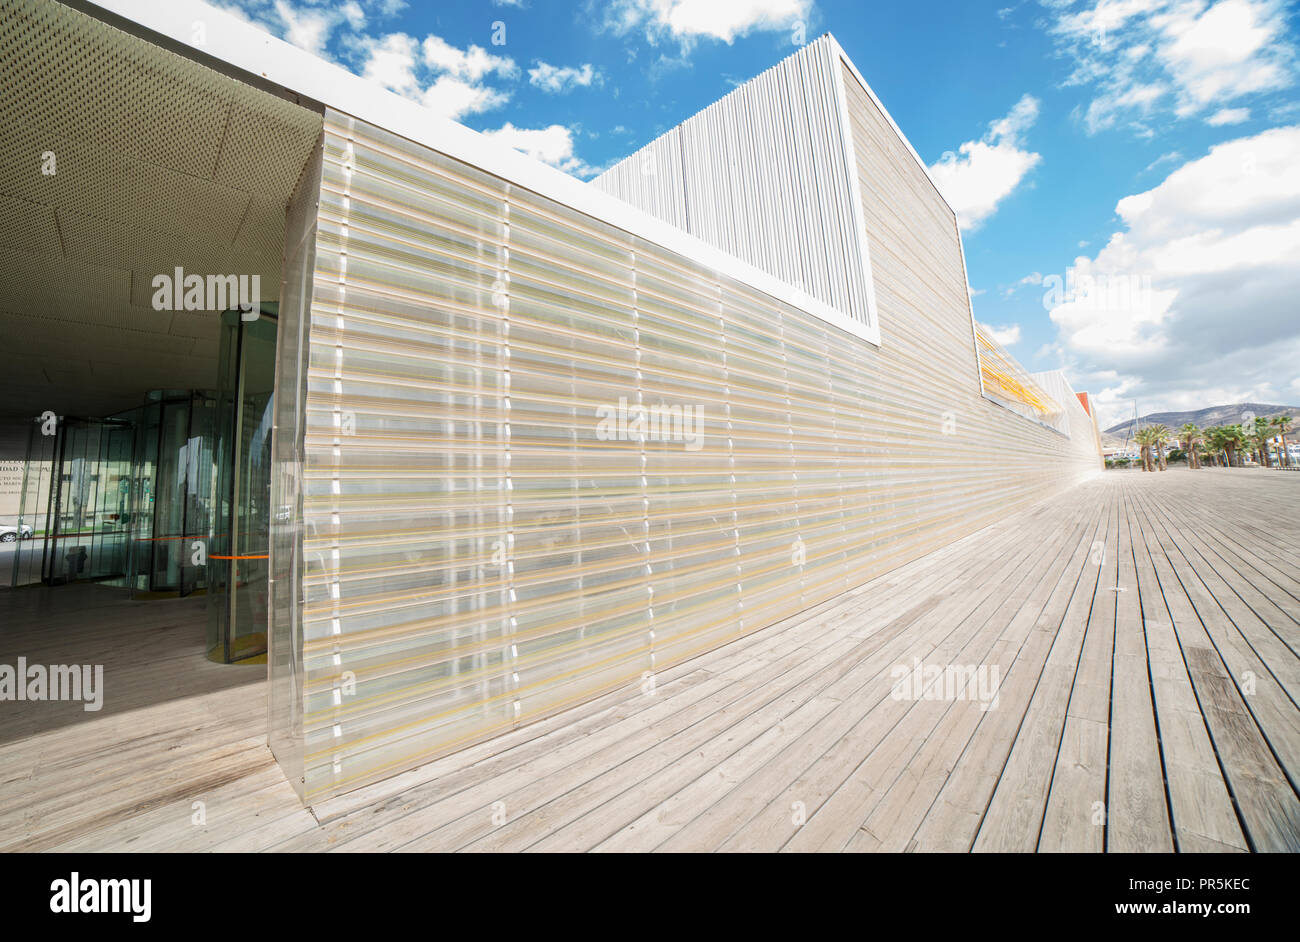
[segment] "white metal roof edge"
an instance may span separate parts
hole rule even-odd
[[[828,33],[827,36],[836,52],[885,118],[897,136],[903,143],[922,171],[949,212],[956,218],[956,213],[946,199],[934,179],[928,167],[870,85],[866,81],[852,60],[832,34]]]
[[[842,70],[833,68],[832,82],[841,128],[842,156],[846,163],[846,169],[851,188],[850,207],[858,239],[865,286],[869,324],[879,332],[879,319],[870,248],[870,236],[867,229],[860,178],[858,173],[857,156],[848,106],[847,91],[844,84]],[[832,62],[848,59],[829,33],[825,35],[830,52],[829,57]]]
[[[810,314],[831,325],[878,346],[880,342],[879,326],[863,324],[775,277],[588,184],[432,112],[410,100],[279,39],[254,24],[198,0],[170,0],[165,5],[145,0],[91,0],[93,5],[170,39],[173,43],[216,58],[261,79],[375,125],[537,193],[681,255]]]

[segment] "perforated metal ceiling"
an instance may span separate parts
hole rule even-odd
[[[214,313],[158,312],[150,307],[152,278],[160,273],[260,275],[263,300],[277,297],[285,205],[323,123],[319,114],[230,78],[50,0],[0,0],[0,332],[6,349],[0,374],[0,412],[102,415],[137,405],[147,389],[210,387],[215,383],[218,321]],[[55,173],[45,173],[52,152]]]

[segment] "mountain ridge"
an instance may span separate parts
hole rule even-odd
[[[1161,424],[1176,432],[1181,425],[1192,422],[1202,429],[1215,426],[1241,423],[1243,413],[1250,412],[1257,417],[1272,418],[1278,415],[1291,415],[1296,421],[1296,426],[1300,431],[1300,406],[1287,406],[1248,402],[1209,407],[1197,410],[1188,410],[1172,412],[1156,412],[1143,416],[1138,420],[1142,426]],[[1130,435],[1134,421],[1130,419],[1103,430],[1107,435]]]

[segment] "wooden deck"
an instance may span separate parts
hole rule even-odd
[[[1191,851],[1300,851],[1300,660],[1300,475],[1244,469],[1186,471],[1111,472],[821,606],[658,676],[654,694],[623,693],[305,811],[266,750],[264,668],[228,668],[202,660],[203,601],[129,603],[107,590],[80,587],[0,591],[0,663],[104,663],[108,696],[102,713],[84,713],[78,704],[0,703],[0,850],[264,850]],[[976,699],[895,698],[894,667],[996,666],[1000,683],[992,709]],[[204,802],[205,824],[193,824],[194,802]]]

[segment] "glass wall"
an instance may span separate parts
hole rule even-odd
[[[247,661],[265,656],[267,648],[268,590],[268,538],[270,486],[272,412],[277,316],[277,305],[264,303],[255,318],[232,310],[223,315],[215,421],[215,460],[218,471],[215,489],[213,530],[208,555],[209,602],[208,617],[208,657],[221,662]]]
[[[130,422],[116,419],[90,420],[72,418],[63,420],[55,447],[54,471],[50,496],[49,526],[44,546],[42,578],[50,584],[89,580],[124,586],[129,585],[128,567],[132,453],[134,430]]]
[[[118,417],[131,420],[134,430],[134,457],[130,488],[133,498],[130,522],[132,586],[138,598],[154,595],[188,595],[206,588],[205,543],[210,531],[213,476],[212,433],[215,399],[209,392],[165,390],[151,392],[144,406]]]
[[[12,532],[7,528],[0,535],[0,565],[7,565],[7,571],[0,583],[18,586],[40,582],[42,575],[54,466],[57,425],[46,418],[26,419],[12,428],[9,438],[15,467],[11,471],[20,482],[17,497],[16,518],[0,522],[14,524]]]

